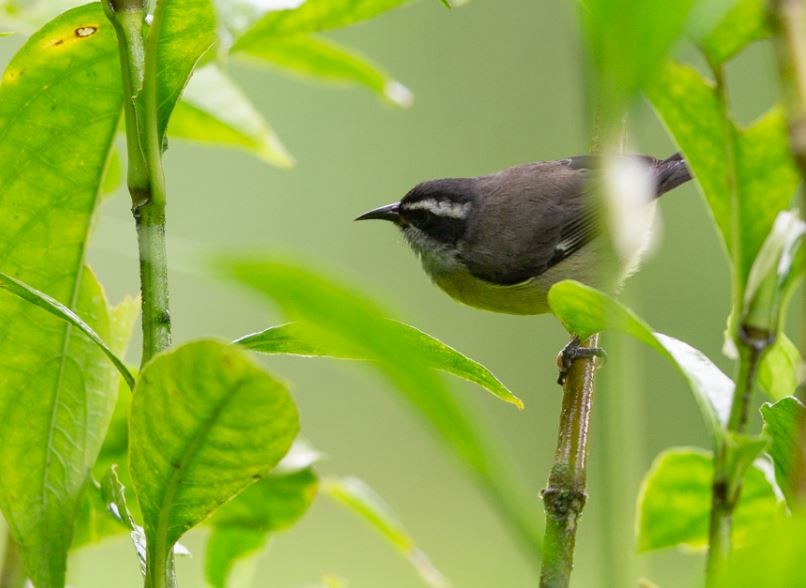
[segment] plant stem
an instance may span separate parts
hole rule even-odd
[[[0,573],[0,588],[23,588],[26,581],[26,573],[20,555],[19,546],[10,531],[6,531],[5,549],[1,572]]]
[[[723,566],[729,557],[731,550],[732,514],[739,500],[742,486],[741,479],[734,479],[732,472],[728,467],[732,445],[729,438],[716,441],[714,465],[714,474],[709,533],[709,548],[707,562],[707,586],[714,585]],[[746,430],[755,382],[760,361],[771,341],[768,333],[764,333],[742,326],[739,344],[739,360],[734,394],[726,430],[729,435],[733,433],[740,434]]]
[[[166,198],[161,148],[157,124],[155,47],[147,47],[144,36],[145,4],[143,0],[105,0],[104,8],[117,33],[125,97],[124,102],[128,159],[128,174],[127,179],[138,238],[141,286],[143,343],[141,363],[145,364],[154,355],[170,346],[171,340],[165,231],[165,212]]]
[[[586,501],[586,485],[589,430],[596,364],[594,357],[573,361],[563,384],[563,398],[555,459],[546,488],[542,494],[547,518],[544,543],[543,565],[540,582],[542,588],[568,587],[572,569],[577,523]],[[581,345],[584,347],[597,347],[599,334],[592,336]]]

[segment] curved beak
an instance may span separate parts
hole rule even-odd
[[[400,220],[399,209],[399,203],[395,202],[369,211],[353,220],[365,220],[376,219],[392,221],[396,223]]]

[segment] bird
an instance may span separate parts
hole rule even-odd
[[[477,308],[510,314],[533,315],[549,312],[548,291],[558,280],[573,279],[592,286],[616,290],[637,267],[643,247],[637,247],[633,254],[618,260],[610,254],[603,227],[604,207],[601,199],[595,198],[597,178],[601,178],[602,158],[593,154],[556,160],[522,164],[480,177],[435,179],[417,184],[401,200],[366,212],[354,220],[386,220],[396,225],[421,261],[423,268],[437,286],[458,301]],[[634,206],[654,206],[655,199],[693,178],[680,152],[665,159],[642,155],[621,155],[621,160],[638,165],[648,174],[649,200]],[[616,259],[615,269],[609,264]]]

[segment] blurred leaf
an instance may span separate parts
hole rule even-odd
[[[517,397],[483,365],[467,357],[435,338],[409,325],[395,321],[389,321],[389,328],[395,331],[400,339],[407,341],[410,346],[418,348],[426,364],[432,368],[441,370],[481,386],[498,398],[523,409],[523,402]],[[283,354],[365,360],[370,358],[359,349],[339,344],[334,340],[318,339],[313,332],[306,331],[304,324],[292,323],[274,327],[240,338],[234,342],[253,350],[270,354]]]
[[[82,317],[99,336],[111,344],[128,338],[113,331],[125,328],[124,312],[110,311],[101,288],[83,261],[103,171],[121,110],[121,88],[115,34],[97,3],[68,11],[33,35],[10,62],[0,84],[0,181],[3,203],[0,209],[0,271],[49,295]],[[103,352],[75,327],[14,296],[0,293],[0,440],[0,461],[3,473],[0,500],[5,520],[21,548],[29,576],[37,586],[60,585],[64,582],[65,559],[86,484],[114,405],[118,374]],[[94,34],[77,36],[79,28]]]
[[[282,167],[290,167],[295,163],[273,131],[236,84],[215,65],[208,65],[197,70],[189,83],[170,120],[168,132],[171,137],[220,146],[244,149],[268,163]]]
[[[681,36],[694,0],[680,0],[676,2],[665,0],[586,0],[579,5],[588,49],[587,53],[598,94],[597,101],[601,109],[601,115],[606,124],[616,122],[640,89],[658,75],[666,55]]]
[[[806,513],[800,511],[791,519],[779,520],[763,532],[756,534],[751,545],[744,549],[735,551],[727,565],[723,566],[723,576],[717,584],[721,588],[756,588],[761,586],[778,587],[798,587],[806,585],[806,568],[803,564],[803,555],[806,551]]]
[[[411,2],[411,0],[363,0],[359,2],[352,0],[308,0],[296,7],[283,10],[276,10],[267,12],[238,37],[232,47],[232,51],[238,51],[242,45],[254,46],[262,42],[272,41],[280,37],[321,31],[345,27],[355,23],[370,19],[384,12]]]
[[[201,57],[216,41],[216,14],[211,0],[160,0],[156,5],[146,49],[146,85],[152,80],[156,83],[157,121],[159,139],[161,144],[169,120],[181,93],[191,76],[194,68]],[[151,56],[148,52],[156,48],[156,56]],[[150,71],[153,66],[157,71]]]
[[[718,65],[729,60],[750,43],[767,37],[770,33],[767,17],[767,4],[765,0],[734,0],[728,10],[713,29],[704,34],[695,34],[695,41],[711,64]]]
[[[532,504],[525,501],[517,490],[519,485],[511,481],[509,472],[504,469],[506,459],[498,447],[486,433],[488,429],[468,407],[460,404],[433,370],[428,367],[428,353],[403,335],[388,318],[388,314],[374,301],[352,289],[296,265],[271,260],[246,257],[221,260],[218,264],[226,275],[277,303],[285,317],[303,323],[307,336],[313,336],[323,350],[337,349],[373,360],[406,400],[411,403],[476,475],[530,554],[539,549],[541,541]]]
[[[761,359],[758,374],[758,382],[760,387],[769,398],[776,401],[795,394],[797,388],[801,382],[801,374],[803,362],[799,351],[792,341],[783,333],[779,333],[775,343],[770,347]]]
[[[78,328],[88,338],[99,347],[117,369],[128,385],[130,389],[134,387],[134,378],[125,365],[92,328],[70,309],[46,294],[0,271],[0,289],[7,291],[58,318]],[[132,314],[136,314],[136,307],[135,307]]]
[[[662,334],[653,332],[651,328],[630,310],[604,293],[574,281],[568,280],[555,284],[549,292],[548,299],[553,314],[561,321],[568,331],[584,339],[594,333],[606,330],[616,330],[630,335],[654,349],[671,362],[686,379],[704,418],[715,440],[719,441],[722,435],[722,427],[727,422],[734,389],[733,382],[701,352],[683,342]]]
[[[185,531],[197,524],[225,502],[268,473],[288,450],[299,428],[296,408],[285,387],[251,361],[248,355],[236,347],[213,341],[195,341],[159,355],[144,367],[134,391],[130,420],[130,469],[143,516],[148,542],[149,561],[163,561],[171,547]]]
[[[380,67],[358,52],[346,48],[330,40],[310,35],[294,35],[274,40],[252,39],[238,44],[236,56],[243,56],[248,63],[267,64],[306,77],[329,82],[360,85],[367,88],[398,107],[410,107],[413,101],[413,95],[406,87],[394,79]]]
[[[638,500],[637,528],[637,551],[643,552],[677,546],[693,548],[706,548],[708,539],[713,473],[712,455],[708,452],[692,448],[672,448],[661,453],[654,461],[642,484]],[[782,509],[768,480],[760,469],[751,466],[745,478],[740,499],[733,518],[733,538],[736,545],[745,544],[758,533],[783,517]]]
[[[320,455],[302,442],[297,441],[271,474],[251,486],[232,500],[224,505],[209,519],[208,523],[212,528],[206,549],[205,573],[208,583],[216,588],[233,587],[231,575],[236,562],[262,550],[271,534],[289,528],[306,513],[317,493],[319,480],[312,466]]]
[[[671,63],[648,90],[648,96],[686,157],[689,166],[699,182],[733,264],[738,300],[753,263],[777,216],[791,201],[798,179],[789,151],[784,118],[780,109],[774,108],[747,129],[737,130],[729,120],[712,84],[691,67]]]
[[[726,453],[725,465],[726,473],[725,478],[731,483],[727,489],[728,500],[732,499],[740,489],[747,471],[750,467],[768,446],[770,439],[761,435],[751,435],[728,431],[726,435],[725,449]]]
[[[776,479],[789,504],[794,506],[795,464],[798,451],[799,427],[806,416],[804,406],[795,397],[787,397],[773,404],[766,403],[760,408],[764,421],[764,432],[771,440],[769,451],[774,464]]]
[[[338,478],[329,477],[322,480],[322,491],[348,508],[367,522],[396,547],[410,562],[427,585],[437,588],[449,586],[449,582],[431,563],[425,554],[418,548],[393,511],[374,490],[361,480],[352,477]]]

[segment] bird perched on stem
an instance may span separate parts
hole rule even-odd
[[[593,156],[579,156],[560,160],[525,164],[480,177],[441,179],[419,183],[399,201],[367,212],[355,220],[381,219],[394,223],[420,258],[424,269],[438,286],[454,298],[474,307],[512,314],[538,314],[548,312],[547,294],[552,284],[565,279],[574,279],[595,287],[617,289],[628,274],[635,270],[644,247],[640,244],[627,254],[615,255],[603,230],[604,208],[602,200],[595,197],[600,159]],[[663,160],[635,155],[617,157],[640,171],[634,180],[647,186],[646,198],[629,206],[653,206],[656,198],[691,179],[690,173],[680,153]]]

